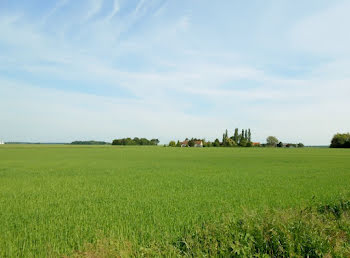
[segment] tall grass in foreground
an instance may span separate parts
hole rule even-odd
[[[109,239],[102,239],[93,244],[86,245],[83,251],[73,253],[73,257],[100,257],[137,256],[156,257],[160,256],[221,257],[344,257],[350,257],[350,201],[340,201],[317,207],[311,207],[301,210],[290,209],[281,211],[271,211],[260,214],[254,213],[248,213],[240,218],[233,216],[224,217],[220,222],[197,225],[194,230],[188,231],[184,230],[183,235],[174,242],[162,243],[154,242],[147,246],[134,246],[129,242],[120,242]]]
[[[331,200],[350,200],[350,150],[330,149],[219,148],[185,148],[86,146],[5,145],[0,147],[0,257],[56,257],[93,254],[97,256],[163,256],[201,256],[205,255],[224,256],[268,253],[272,256],[319,254],[338,254],[346,257],[349,243],[347,225],[349,215],[344,201],[340,206]]]

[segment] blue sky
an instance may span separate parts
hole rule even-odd
[[[333,133],[350,131],[350,32],[349,1],[297,0],[236,1],[182,0],[65,0],[47,1],[1,0],[0,5],[0,139],[7,141],[26,141],[65,142],[75,140],[110,140],[121,137],[157,137],[164,143],[172,139],[182,139],[186,137],[199,137],[211,140],[221,136],[226,128],[233,132],[235,127],[252,129],[253,140],[262,142],[270,135],[274,135],[284,142],[303,142],[307,144],[328,144]]]

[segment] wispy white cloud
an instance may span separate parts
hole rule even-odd
[[[42,24],[45,24],[49,18],[53,15],[63,7],[68,4],[68,2],[71,0],[58,0],[53,8],[47,13],[46,13],[42,19]]]
[[[342,39],[346,44],[348,36],[340,34],[342,30],[333,30],[334,24],[322,29],[325,17],[337,17],[349,26],[350,22],[344,15],[345,6],[338,6],[305,16],[300,20],[290,20],[291,26],[285,29],[290,44],[277,46],[275,55],[251,55],[251,48],[259,49],[260,45],[247,39],[245,48],[229,45],[226,41],[234,42],[246,37],[245,32],[230,35],[228,31],[214,34],[208,29],[210,20],[199,16],[195,9],[188,5],[174,10],[174,4],[165,4],[160,1],[139,1],[136,6],[124,6],[125,2],[114,1],[111,9],[105,1],[90,1],[86,9],[74,9],[72,2],[60,1],[46,16],[54,21],[64,6],[78,17],[60,21],[65,24],[64,37],[59,36],[48,23],[39,26],[27,16],[19,16],[11,12],[0,18],[1,49],[0,70],[0,93],[6,101],[0,103],[1,124],[9,125],[0,129],[0,134],[8,140],[21,140],[27,133],[32,140],[73,140],[80,136],[90,139],[103,135],[102,139],[109,140],[118,136],[135,136],[160,137],[165,143],[172,137],[180,138],[192,136],[211,138],[218,136],[224,128],[245,127],[254,127],[256,140],[263,141],[267,133],[283,137],[285,141],[302,141],[308,144],[323,144],[328,142],[330,133],[350,126],[349,122],[344,120],[350,107],[348,102],[350,75],[346,68],[350,63],[350,59],[345,44],[337,43],[336,39]],[[306,72],[291,75],[283,70],[295,65],[293,55],[301,55],[304,60],[311,54],[311,64]],[[285,65],[281,68],[269,64],[279,58],[279,53],[283,53]],[[316,41],[325,38],[324,34],[334,37],[319,46]],[[21,128],[25,124],[31,128],[24,132]],[[295,130],[300,130],[300,139],[295,136]],[[304,62],[300,61],[296,64],[303,68]],[[94,125],[104,123],[103,129]],[[85,131],[81,135],[82,120]],[[52,139],[52,132],[60,136]],[[340,47],[334,51],[331,46]],[[161,8],[157,16],[153,14]]]
[[[89,4],[89,8],[85,16],[84,20],[85,22],[91,18],[93,17],[100,12],[104,1],[102,0],[91,0],[87,3]]]
[[[119,12],[120,8],[119,0],[114,0],[112,10],[109,15],[106,16],[105,20],[108,21],[111,19]]]

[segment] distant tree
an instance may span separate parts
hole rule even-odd
[[[233,139],[238,145],[239,139],[239,130],[240,129],[236,128],[234,134]]]
[[[304,144],[302,143],[298,143],[297,147],[298,145],[298,148],[303,148],[304,146]]]
[[[243,128],[242,131],[240,135],[239,136],[239,140],[238,145],[242,147],[245,147],[247,143],[247,141],[245,137],[245,132]]]
[[[216,138],[213,144],[214,147],[220,147],[220,141],[217,139]]]
[[[236,142],[232,139],[231,138],[227,138],[225,145],[226,144],[225,146],[228,147],[233,147],[237,146]]]
[[[251,131],[252,130],[248,129],[248,143],[249,143],[253,142],[251,140]]]
[[[175,147],[176,145],[175,141],[170,141],[169,143],[169,147]]]
[[[109,144],[109,143],[102,141],[96,141],[90,140],[92,141],[74,141],[70,144],[75,145],[105,145]]]
[[[212,147],[213,145],[213,143],[209,141],[207,141],[206,143],[205,141],[204,147]]]
[[[279,148],[283,147],[283,143],[281,142],[280,141],[277,145],[277,147],[281,147]]]
[[[194,147],[195,141],[195,139],[194,138],[190,138],[192,139],[188,141],[188,146],[190,147]]]
[[[249,131],[245,130],[244,137],[247,142],[248,142],[248,132]]]
[[[116,139],[112,141],[112,145],[122,145],[122,141],[120,139]]]
[[[277,138],[273,136],[268,136],[270,137],[267,137],[266,141],[268,146],[273,146],[275,147],[279,142]]]
[[[245,137],[243,137],[245,136],[241,137],[241,139],[239,143],[239,146],[244,147],[248,146],[247,145],[247,141]]]
[[[343,134],[337,133],[339,134],[334,135],[332,139],[330,147],[333,148],[350,148],[350,135],[349,133]]]
[[[176,147],[181,147],[181,144],[179,140],[178,140],[176,144]]]
[[[135,137],[134,139],[128,138],[117,139],[113,140],[112,145],[156,145],[160,142],[159,141],[158,139],[152,139],[151,141],[145,138],[141,138]]]
[[[224,132],[222,142],[223,146],[227,145],[226,144],[226,140],[228,139],[228,131],[226,128],[225,134]]]
[[[133,141],[135,144],[136,145],[142,145],[140,143],[140,139],[137,137],[136,136],[133,140]]]
[[[160,141],[157,139],[151,139],[150,143],[151,141],[151,145],[158,145]]]
[[[141,138],[140,140],[139,138],[139,144],[142,145],[151,145],[151,144],[149,140],[145,138]]]
[[[135,142],[130,138],[126,138],[125,142],[126,144],[124,145],[135,145]]]

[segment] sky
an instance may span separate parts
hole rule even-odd
[[[235,127],[252,129],[253,141],[264,142],[268,135],[275,136],[283,142],[302,142],[308,145],[328,145],[334,133],[350,131],[350,14],[350,1],[346,0],[252,0],[248,1],[228,0],[57,0],[0,0],[0,140],[7,141],[68,142],[75,140],[100,140],[111,141],[116,138],[135,137],[158,138],[163,143],[188,137],[204,138],[208,140],[220,139],[226,128],[232,135]]]

